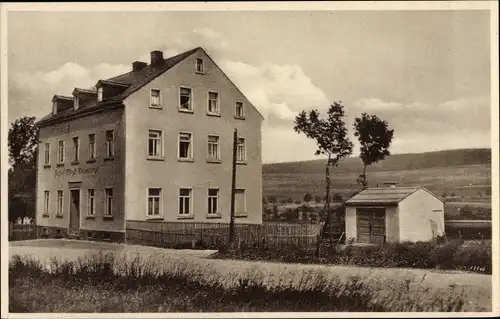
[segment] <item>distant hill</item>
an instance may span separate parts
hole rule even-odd
[[[370,171],[392,171],[420,169],[466,165],[481,164],[491,164],[491,149],[480,148],[482,149],[460,149],[408,154],[395,154],[387,157],[384,161],[371,165]],[[284,173],[323,173],[325,168],[325,159],[304,161],[267,164],[263,164],[263,174]],[[356,157],[343,160],[336,169],[337,172],[359,172],[362,168],[362,163],[360,159]]]

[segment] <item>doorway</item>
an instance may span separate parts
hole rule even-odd
[[[357,241],[361,243],[380,244],[384,243],[386,238],[385,219],[385,208],[357,208]]]
[[[69,228],[71,232],[76,231],[78,231],[80,227],[80,189],[70,189],[70,213]]]

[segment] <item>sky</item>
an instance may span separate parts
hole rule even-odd
[[[302,110],[318,109],[323,115],[333,101],[341,101],[345,108],[345,121],[355,146],[353,157],[359,154],[352,127],[353,120],[363,112],[374,114],[387,121],[395,131],[390,153],[412,153],[460,148],[491,147],[490,86],[490,30],[489,11],[282,11],[118,12],[8,12],[8,122],[23,116],[41,117],[51,112],[51,99],[54,94],[70,95],[74,87],[91,87],[100,79],[128,72],[134,60],[149,61],[149,52],[158,49],[167,57],[198,46],[202,46],[265,117],[262,129],[262,157],[264,163],[315,159],[316,143],[293,131],[293,118]]]

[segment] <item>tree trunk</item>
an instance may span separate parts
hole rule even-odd
[[[330,183],[331,185],[330,176],[330,158],[329,156],[325,171],[326,183],[326,200],[325,207],[327,215],[326,217],[325,226],[325,232],[327,232],[330,240],[330,243],[332,243],[331,231],[332,227],[331,225],[332,223],[332,219],[330,207]]]
[[[367,182],[366,169],[367,165],[365,164],[363,164],[363,189],[366,189],[367,187]]]

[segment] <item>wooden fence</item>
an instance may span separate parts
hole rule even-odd
[[[34,224],[23,224],[9,223],[8,238],[9,241],[24,240],[35,239],[36,237],[36,232],[37,226]]]
[[[200,222],[190,223],[162,222],[144,221],[126,221],[126,237],[128,243],[165,247],[188,248],[200,247],[211,248],[217,248],[228,242],[229,230],[229,223],[204,223]],[[262,225],[246,224],[235,224],[235,237],[238,242],[243,245],[265,244],[269,246],[277,247],[290,244],[294,244],[306,248],[311,248],[315,246],[317,240],[317,236],[320,232],[322,224],[266,224]]]

